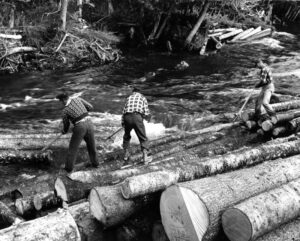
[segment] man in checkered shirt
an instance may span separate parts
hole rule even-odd
[[[122,126],[124,127],[125,131],[123,138],[124,160],[125,162],[129,161],[130,155],[129,149],[131,136],[130,134],[133,128],[140,142],[141,149],[143,153],[143,162],[146,164],[152,161],[148,154],[149,149],[148,146],[148,140],[146,135],[145,128],[143,121],[143,119],[149,119],[150,115],[147,99],[142,95],[137,87],[133,87],[133,92],[127,99],[123,110],[122,119]]]
[[[258,119],[262,119],[264,120],[269,118],[272,116],[277,115],[270,104],[271,97],[275,90],[275,87],[273,81],[272,73],[270,68],[260,60],[257,63],[257,67],[260,68],[260,79],[259,83],[254,86],[257,88],[261,87],[261,91],[256,101],[255,110],[256,115]]]
[[[63,113],[63,127],[62,134],[66,134],[68,131],[70,126],[70,122],[74,125],[73,132],[70,143],[67,157],[65,165],[65,170],[68,172],[72,172],[76,159],[79,147],[83,139],[85,140],[87,147],[91,163],[93,167],[98,167],[99,163],[97,157],[97,152],[95,143],[94,132],[94,127],[88,115],[88,112],[93,109],[92,105],[83,99],[78,97],[69,97],[65,92],[56,96],[57,99],[61,101],[64,106]]]

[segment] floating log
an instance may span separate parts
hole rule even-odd
[[[235,30],[234,30],[228,33],[226,33],[218,37],[219,40],[223,40],[234,36],[244,31],[241,29],[237,29]]]
[[[248,40],[246,39],[254,35],[255,34],[256,34],[261,31],[261,26],[260,26],[256,28],[252,31],[245,35],[240,38],[240,40]]]
[[[140,210],[147,205],[154,202],[156,199],[158,202],[158,196],[154,195],[150,196],[144,196],[141,198],[128,200],[124,199],[121,193],[119,185],[114,186],[96,187],[91,190],[89,197],[90,211],[92,216],[96,218],[104,227],[109,227],[114,225],[119,224],[136,212]]]
[[[231,172],[220,175],[174,185],[168,188],[162,193],[160,201],[160,207],[163,226],[170,240],[174,240],[178,239],[185,240],[200,240],[205,241],[210,240],[214,240],[220,230],[221,214],[229,207],[245,199],[263,192],[280,186],[299,177],[300,163],[300,155],[288,158],[276,160],[268,162],[249,168]]]
[[[89,203],[89,202],[85,200],[81,203],[74,205],[68,206],[68,210],[74,219],[76,223],[81,236],[81,240],[84,241],[91,241],[102,240],[103,232],[103,228],[99,222],[91,216],[90,212]]]
[[[292,100],[294,101],[280,102],[282,103],[271,104],[272,108],[277,112],[282,111],[287,111],[287,110],[300,108],[300,101],[298,100]],[[245,122],[254,118],[255,111],[253,110],[248,110],[241,113],[241,119]]]
[[[300,228],[299,230],[300,224],[300,219],[296,219],[289,223],[285,224],[274,230],[273,230],[266,234],[255,240],[257,241],[292,241],[299,240],[300,238]]]
[[[300,140],[288,142],[283,143],[267,144],[252,148],[245,148],[223,155],[188,162],[181,165],[175,166],[171,169],[138,175],[127,178],[120,186],[125,198],[133,198],[147,193],[148,194],[164,189],[170,185],[179,182],[189,181],[191,180],[198,179],[205,176],[230,171],[243,166],[247,166],[282,157],[299,154],[300,152]]]
[[[271,35],[272,31],[271,28],[270,28],[263,30],[248,38],[247,37],[247,41],[249,41],[265,37]]]
[[[0,241],[9,241],[16,240],[16,236],[18,241],[38,241],[36,240],[51,241],[65,240],[72,241],[81,241],[80,234],[78,230],[77,226],[73,218],[69,212],[60,208],[59,210],[44,217],[39,218],[29,221],[21,223],[12,226],[8,228],[0,230]]]
[[[230,42],[234,42],[234,41],[238,40],[244,36],[245,36],[249,33],[254,30],[254,28],[250,28],[242,32],[233,38]]]
[[[300,178],[282,186],[248,199],[226,210],[222,216],[222,226],[227,237],[232,241],[245,241],[254,240],[270,231],[279,227],[279,226],[296,218],[300,215]]]
[[[283,126],[281,126],[274,128],[274,130],[272,131],[272,135],[276,137],[277,137],[283,134],[287,133],[288,130],[287,127]]]
[[[6,205],[2,202],[0,202],[0,226],[7,226],[5,227],[12,225],[18,224],[24,221],[21,217],[19,217]]]

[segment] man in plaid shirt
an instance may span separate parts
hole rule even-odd
[[[124,127],[125,131],[123,138],[124,158],[126,162],[129,160],[130,156],[129,148],[131,136],[130,133],[132,129],[134,129],[139,140],[142,152],[143,152],[143,162],[146,164],[151,162],[151,157],[148,156],[148,150],[149,152],[148,144],[148,140],[146,134],[144,125],[143,120],[150,117],[150,111],[149,113],[148,103],[146,99],[139,91],[138,87],[133,87],[133,92],[127,99],[123,110],[122,119],[122,126]]]
[[[271,97],[275,90],[275,87],[273,81],[272,73],[270,68],[260,60],[259,60],[257,64],[257,65],[260,69],[260,79],[259,83],[254,86],[257,88],[262,87],[261,91],[257,99],[255,107],[255,112],[257,117],[259,118],[266,119],[272,116],[277,115],[270,104]]]
[[[77,155],[80,144],[83,138],[85,140],[87,147],[90,159],[92,166],[97,167],[99,165],[97,157],[97,152],[95,143],[94,132],[94,127],[88,115],[88,111],[92,110],[93,106],[89,103],[81,98],[77,97],[73,98],[68,96],[65,92],[56,96],[57,99],[61,101],[64,106],[63,113],[63,128],[62,133],[65,134],[68,132],[70,126],[70,122],[74,125],[73,132],[70,143],[67,157],[65,165],[65,170],[68,172],[72,172]]]

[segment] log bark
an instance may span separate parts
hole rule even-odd
[[[256,241],[292,241],[299,240],[300,238],[300,232],[299,225],[300,227],[300,222],[299,218],[289,223],[285,224],[274,230],[256,239]]]
[[[272,116],[271,119],[272,124],[277,124],[282,123],[287,121],[291,121],[293,119],[300,117],[300,111],[294,110],[295,111],[290,111],[286,113],[279,113],[275,116]]]
[[[231,40],[231,42],[235,42],[235,41],[240,39],[244,36],[245,36],[249,33],[254,30],[254,28],[250,28],[242,32],[236,36]]]
[[[93,188],[90,193],[89,198],[90,209],[91,215],[95,218],[105,227],[109,227],[114,225],[119,224],[144,207],[158,199],[157,195],[148,196],[144,196],[141,198],[128,200],[124,199],[121,193],[119,185],[114,186],[98,187]]]
[[[280,102],[282,103],[271,104],[272,108],[277,112],[300,108],[300,101],[298,100],[292,100],[294,101]],[[248,110],[241,113],[241,119],[245,122],[254,118],[254,115],[255,111],[253,110]]]
[[[167,188],[163,193],[160,200],[160,207],[163,226],[170,240],[182,239],[183,240],[214,240],[221,228],[221,214],[229,207],[245,199],[263,192],[280,186],[299,177],[300,164],[299,155],[288,158],[276,160],[271,162],[267,162],[253,167],[215,176],[189,182],[181,183]]]
[[[24,221],[21,217],[19,217],[6,205],[2,202],[0,202],[0,226],[5,226],[16,225]]]
[[[226,210],[222,216],[222,225],[225,233],[231,241],[243,241],[254,240],[272,230],[277,228],[281,225],[290,221],[296,218],[300,215],[300,178],[282,186],[248,199]]]
[[[69,212],[65,210],[61,209],[53,213],[52,213],[44,217],[39,218],[29,221],[18,224],[5,229],[0,230],[0,241],[9,241],[16,240],[16,236],[19,241],[61,241],[65,240],[72,241],[81,241],[80,234],[78,230],[77,226],[73,218]]]
[[[271,160],[292,155],[300,154],[300,140],[290,142],[270,144],[262,145],[255,148],[245,148],[223,155],[212,157],[190,161],[173,167],[167,170],[159,171],[128,177],[120,186],[125,198],[131,198],[146,194],[150,194],[163,189],[175,183],[193,180],[206,176],[233,170],[242,167],[260,163],[267,160]]]
[[[88,200],[83,202],[79,204],[68,206],[68,210],[74,219],[76,223],[81,236],[81,240],[84,241],[95,241],[102,240],[103,234],[103,228],[99,222],[91,216],[90,211],[89,204]]]
[[[210,3],[207,1],[206,1],[203,7],[203,10],[202,10],[199,18],[197,22],[187,37],[185,41],[185,45],[187,46],[191,44],[192,40],[200,27],[206,15],[206,13],[209,7]]]

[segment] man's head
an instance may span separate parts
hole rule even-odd
[[[67,102],[69,98],[69,95],[65,92],[63,93],[61,93],[56,96],[56,100],[57,99],[63,103],[65,105]]]

